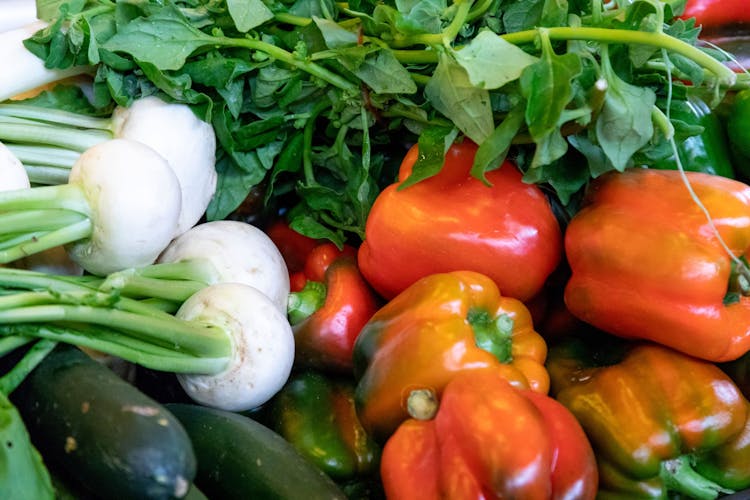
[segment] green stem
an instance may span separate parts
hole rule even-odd
[[[15,210],[44,209],[67,209],[79,212],[87,216],[91,215],[90,206],[82,190],[78,185],[68,184],[56,186],[47,186],[24,190],[0,191],[0,212]]]
[[[65,168],[25,163],[23,165],[31,184],[40,185],[59,185],[68,182],[70,172],[70,168]]]
[[[18,348],[32,341],[33,339],[29,337],[23,336],[8,336],[0,338],[0,357],[4,356]]]
[[[473,3],[469,0],[458,0],[458,8],[455,15],[448,26],[445,29],[442,34],[443,38],[442,43],[447,46],[453,42],[458,35],[461,29],[465,24],[468,15]]]
[[[57,230],[48,232],[43,236],[35,236],[23,242],[0,251],[0,263],[7,263],[59,246],[85,239],[91,235],[93,226],[91,220],[87,218],[71,225]]]
[[[357,92],[359,88],[356,84],[318,64],[297,57],[293,54],[275,45],[258,40],[246,39],[238,39],[226,37],[214,37],[212,40],[220,46],[240,47],[265,53],[272,58],[280,61],[302,70],[342,90],[352,92]]]
[[[112,137],[111,133],[100,131],[91,131],[75,129],[40,123],[21,123],[17,119],[6,117],[0,117],[0,141],[9,142],[40,144],[62,147],[81,152]]]
[[[733,491],[724,488],[696,472],[691,465],[689,456],[681,456],[674,459],[668,460],[661,463],[661,467],[660,476],[664,482],[668,490],[682,494],[689,498],[700,500],[712,500],[718,497],[720,493],[733,493]]]
[[[141,340],[166,347],[178,352],[185,352],[202,357],[228,357],[231,352],[231,341],[227,333],[215,326],[194,322],[184,321],[174,317],[145,316],[127,311],[108,308],[83,305],[53,304],[55,305],[34,305],[5,310],[0,310],[0,324],[60,322],[77,322],[108,327],[115,325],[117,329],[123,331],[126,336],[134,335]]]
[[[693,45],[663,33],[616,29],[581,27],[554,27],[552,28],[542,28],[547,32],[550,39],[557,40],[581,40],[617,44],[636,44],[652,46],[682,55],[710,71],[718,78],[720,83],[724,85],[733,85],[736,79],[736,74],[729,68],[722,63]],[[501,35],[503,39],[516,45],[533,42],[538,34],[538,30],[528,30],[519,32]]]
[[[68,210],[52,209],[40,209],[38,210],[33,210],[13,211],[4,213],[0,213],[0,226],[4,234],[17,232],[46,231],[51,231],[77,223],[83,220],[87,220],[86,216],[78,212]]]
[[[88,327],[84,330],[47,324],[16,324],[14,325],[0,325],[0,335],[14,336],[19,335],[56,341],[92,349],[121,358],[125,360],[151,369],[177,373],[215,374],[225,369],[229,361],[229,357],[198,357],[185,353],[181,353],[131,338],[126,338],[121,334],[102,329]]]
[[[74,127],[88,129],[94,129],[111,132],[112,128],[112,117],[102,118],[57,109],[12,102],[0,104],[0,116],[5,116],[29,119],[40,122],[44,122],[52,125]]]
[[[737,76],[733,71],[722,63],[693,45],[663,33],[617,29],[582,27],[555,27],[536,29],[498,35],[506,41],[518,45],[532,43],[538,38],[540,29],[546,30],[550,39],[557,40],[579,40],[618,44],[638,44],[651,46],[664,49],[682,55],[698,64],[715,75],[722,85],[731,86],[735,84]],[[444,34],[424,34],[394,39],[391,45],[394,49],[406,48],[415,45],[435,46],[442,44]],[[394,53],[399,60],[406,62],[437,63],[438,54],[434,51],[427,50],[421,51],[403,51],[395,50]]]
[[[14,144],[5,144],[12,153],[24,164],[28,163],[70,169],[80,156],[79,152],[64,148],[51,146],[20,144]]]
[[[7,396],[11,394],[49,353],[55,348],[57,342],[45,339],[40,339],[28,350],[20,361],[8,372],[0,378],[0,391]]]
[[[329,102],[325,100],[317,103],[310,114],[310,118],[306,121],[303,133],[303,148],[302,155],[303,169],[305,180],[308,185],[312,185],[316,183],[313,168],[312,153],[313,133],[315,130],[315,122],[318,116],[326,109],[330,106]]]

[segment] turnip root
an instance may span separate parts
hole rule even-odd
[[[177,317],[189,321],[197,321],[218,326],[228,332],[232,339],[232,353],[228,368],[214,375],[177,374],[179,382],[190,397],[202,404],[231,411],[241,411],[256,408],[267,401],[282,388],[291,373],[294,357],[294,336],[286,317],[267,297],[253,287],[235,283],[223,283],[204,288],[187,300],[177,313]]]
[[[216,274],[210,278],[209,284],[224,282],[233,282],[247,284],[259,290],[271,300],[281,312],[286,311],[290,288],[288,271],[282,255],[271,239],[259,228],[243,222],[226,220],[209,222],[197,226],[172,241],[158,259],[159,263],[172,263],[189,260],[208,260]]]
[[[0,191],[12,190],[29,188],[30,184],[28,176],[22,164],[4,144],[0,142]]]
[[[107,274],[127,268],[151,264],[169,243],[175,231],[180,211],[180,186],[176,176],[163,158],[151,148],[138,142],[115,138],[88,149],[72,167],[69,184],[0,192],[0,236],[14,244],[7,244],[0,252],[0,263],[6,263],[66,243],[70,257],[84,269],[94,274]]]

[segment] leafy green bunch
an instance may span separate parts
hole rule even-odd
[[[292,226],[308,235],[337,242],[363,238],[367,212],[381,188],[392,181],[406,148],[418,142],[421,155],[406,186],[439,172],[446,148],[460,135],[480,145],[471,174],[480,179],[510,156],[524,172],[526,181],[549,185],[564,205],[593,177],[639,163],[685,127],[670,119],[664,101],[696,91],[718,104],[725,90],[735,84],[736,75],[722,63],[721,54],[701,47],[694,22],[677,19],[685,0],[483,0],[356,0],[346,3],[321,0],[38,0],[39,15],[51,23],[25,44],[51,67],[89,65],[95,68],[94,105],[103,108],[152,94],[192,105],[197,114],[213,124],[220,146],[217,167],[221,179],[207,215],[211,219],[225,218],[254,190],[261,190],[268,210],[288,209]]]

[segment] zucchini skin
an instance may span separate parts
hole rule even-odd
[[[269,428],[244,415],[192,404],[174,403],[166,405],[167,409],[181,421],[191,438],[198,461],[198,469],[195,483],[208,497],[225,500],[255,498],[267,500],[304,500],[317,499],[334,500],[347,498],[335,482],[301,455],[293,446]]]
[[[33,442],[45,459],[53,462],[67,475],[99,497],[125,499],[162,499],[183,497],[187,493],[196,471],[196,460],[189,437],[177,419],[162,406],[119,377],[108,368],[74,347],[59,344],[29,375],[13,394],[12,398],[23,418]]]

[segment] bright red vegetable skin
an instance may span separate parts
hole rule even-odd
[[[750,23],[750,4],[745,0],[688,0],[682,17],[683,19],[696,18],[696,24],[702,26],[706,29],[718,28],[729,24]]]
[[[451,146],[447,153],[444,166],[438,174],[399,191],[399,186],[410,174],[418,156],[416,145],[407,153],[401,165],[398,182],[385,188],[377,198],[367,219],[365,240],[359,249],[358,260],[360,270],[373,287],[387,299],[392,298],[422,277],[432,274],[460,270],[471,270],[487,275],[497,284],[503,295],[525,301],[540,291],[546,279],[559,263],[562,253],[562,238],[560,228],[549,204],[539,187],[522,182],[522,175],[515,165],[507,161],[499,168],[487,173],[491,188],[469,174],[477,149],[475,143],[465,140]]]
[[[437,414],[432,420],[411,419],[404,422],[385,444],[381,464],[381,476],[388,500],[478,499],[509,498],[586,500],[595,498],[598,478],[593,452],[581,428],[567,409],[549,397],[515,389],[495,370],[482,370],[460,374],[450,382],[442,396]]]
[[[321,369],[350,373],[352,368],[352,352],[355,341],[361,329],[378,309],[379,304],[375,293],[365,281],[357,267],[356,258],[356,248],[346,245],[340,250],[332,243],[323,243],[312,249],[305,263],[304,271],[292,274],[292,291],[300,291],[308,280],[325,284],[326,292],[324,304],[318,310],[301,322],[293,326],[296,350],[295,354],[297,361],[305,365]]]

